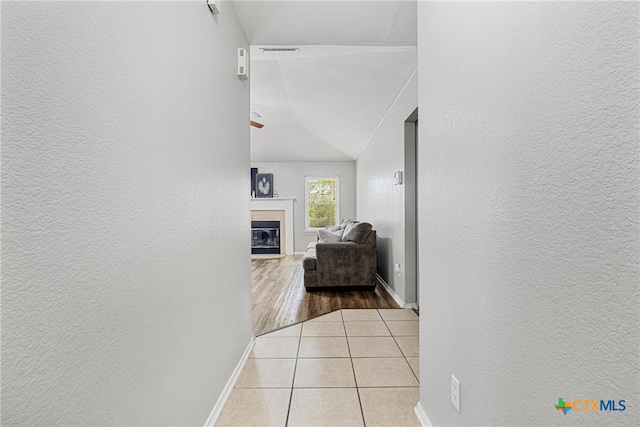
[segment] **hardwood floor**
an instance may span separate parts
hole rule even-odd
[[[306,292],[303,282],[302,255],[296,255],[273,259],[252,259],[252,303],[253,331],[256,336],[324,314],[343,308],[400,308],[380,283],[374,291],[330,291]]]

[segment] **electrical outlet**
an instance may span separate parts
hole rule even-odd
[[[460,407],[461,389],[461,385],[459,380],[451,373],[451,402],[460,414],[461,410]]]

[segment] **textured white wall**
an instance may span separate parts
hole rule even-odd
[[[417,106],[417,74],[414,74],[407,84],[359,157],[356,164],[357,178],[357,208],[358,218],[372,223],[377,231],[378,241],[378,273],[406,303],[415,303],[415,289],[405,289],[405,210],[404,185],[394,185],[394,171],[405,170],[404,147],[404,123]],[[400,277],[393,271],[395,263],[400,263],[401,267]]]
[[[638,24],[638,3],[530,2],[479,2],[459,3],[419,2],[419,120],[421,195],[420,201],[421,347],[421,403],[434,425],[639,425],[639,407],[638,205]],[[626,399],[628,409],[622,413],[571,412],[565,416],[552,407],[559,399]],[[450,373],[462,381],[461,414],[450,403]]]
[[[236,49],[249,45],[230,4],[223,7],[223,14],[214,18],[203,2],[38,2],[2,3],[2,425],[203,425],[250,339],[249,201],[245,190],[249,185],[249,85],[235,77]]]
[[[252,162],[251,167],[257,167],[259,173],[274,173],[274,192],[281,197],[295,197],[294,206],[294,240],[295,252],[304,252],[309,242],[316,241],[316,232],[305,234],[305,205],[305,176],[339,176],[340,190],[340,218],[355,218],[356,208],[356,193],[355,162],[351,161],[343,162]]]

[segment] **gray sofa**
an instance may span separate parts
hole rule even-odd
[[[376,277],[377,263],[376,232],[369,223],[363,222],[350,221],[338,226],[319,231],[318,241],[309,244],[303,258],[304,284],[307,291],[319,290],[329,288],[374,290],[377,282]]]

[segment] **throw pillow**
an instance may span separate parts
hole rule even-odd
[[[340,228],[344,230],[353,224],[358,223],[358,221],[351,219],[345,219],[347,220],[343,220],[340,225]]]
[[[369,223],[363,222],[354,224],[347,229],[342,237],[342,241],[349,242],[354,242],[360,244],[365,243],[370,234],[372,230],[372,225]]]
[[[342,230],[336,231],[337,232],[332,232],[328,230],[319,230],[319,242],[341,242],[342,240]]]
[[[352,220],[348,220],[341,225],[343,228],[343,236],[347,234],[351,228],[360,223],[359,221]]]
[[[335,232],[339,230],[341,230],[341,226],[339,225],[335,226],[327,226],[323,229],[326,230],[327,230],[331,232]]]

